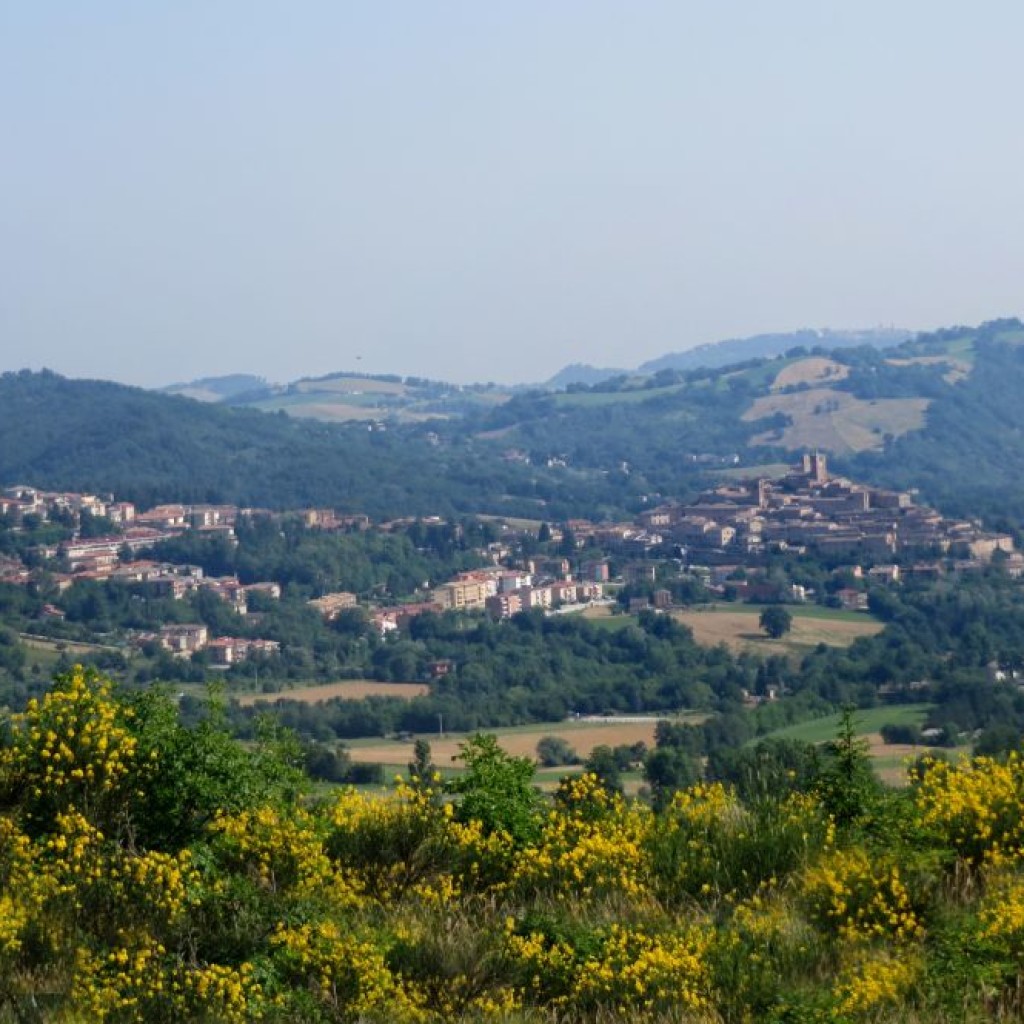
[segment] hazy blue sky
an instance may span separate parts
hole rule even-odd
[[[233,371],[251,371],[279,380],[352,368],[462,380],[540,380],[572,360],[621,366],[724,337],[807,326],[933,326],[1024,313],[1024,142],[1021,71],[1024,4],[926,0],[728,0],[696,2],[406,2],[63,2],[0,0],[0,369],[47,366],[72,376],[99,376],[150,385]]]

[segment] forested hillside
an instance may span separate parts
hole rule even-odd
[[[1024,327],[1015,319],[927,334],[893,348],[792,349],[780,358],[750,360],[727,367],[618,377],[591,386],[573,385],[563,392],[532,391],[493,402],[468,400],[441,418],[413,425],[384,420],[344,424],[299,422],[285,415],[208,405],[101,382],[66,380],[52,374],[5,374],[0,380],[0,481],[109,490],[146,505],[158,500],[228,501],[277,507],[324,505],[376,515],[470,512],[516,512],[545,519],[621,517],[663,497],[686,497],[721,471],[791,461],[797,452],[816,446],[833,454],[833,467],[867,482],[920,490],[923,500],[960,515],[982,514],[1016,526],[1024,476],[1024,413],[1017,397],[1024,385]]]
[[[578,507],[607,500],[610,493],[600,478],[550,474],[502,461],[488,446],[461,442],[441,448],[406,430],[368,429],[366,424],[336,425],[297,421],[284,415],[216,406],[105,382],[69,380],[54,374],[20,372],[0,375],[0,482],[116,493],[145,507],[161,501],[224,502],[274,508],[325,506],[383,517],[485,510],[530,513],[552,500],[564,516],[566,499]]]

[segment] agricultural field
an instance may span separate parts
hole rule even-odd
[[[791,363],[779,371],[772,385],[772,391],[779,391],[800,384],[834,383],[849,376],[849,367],[832,359],[821,357],[810,357]]]
[[[771,479],[777,479],[792,471],[792,465],[784,462],[774,462],[740,466],[733,468],[714,470],[711,475],[727,480],[735,480],[744,481],[761,477]]]
[[[898,786],[907,784],[907,766],[918,757],[929,754],[956,758],[960,755],[970,755],[969,747],[951,749],[909,744],[886,744],[879,731],[886,725],[922,725],[931,706],[921,703],[917,704],[883,706],[857,711],[854,716],[854,726],[858,735],[868,744],[868,753],[877,774],[886,784]],[[780,729],[762,738],[783,738],[818,744],[830,741],[836,737],[842,715],[837,713]]]
[[[698,643],[711,646],[723,643],[734,651],[746,650],[766,655],[799,653],[820,643],[840,647],[848,646],[857,638],[875,635],[883,629],[882,624],[866,614],[813,607],[787,606],[793,617],[792,630],[780,640],[771,640],[759,629],[758,620],[763,607],[754,605],[713,605],[703,608],[674,612],[672,616],[691,629]]]
[[[581,758],[586,758],[594,747],[602,745],[614,746],[642,742],[653,748],[657,719],[654,715],[630,720],[620,717],[607,720],[571,720],[554,723],[542,723],[505,729],[485,730],[497,736],[500,745],[509,755],[535,757],[537,742],[546,735],[565,739]],[[414,738],[403,740],[354,740],[347,743],[353,761],[404,767],[413,758]],[[430,742],[434,763],[447,766],[458,756],[461,744],[469,738],[467,734],[447,733],[417,737]],[[699,714],[684,716],[687,721],[698,723],[707,716]]]
[[[371,378],[354,376],[338,376],[314,380],[297,381],[292,387],[297,391],[307,393],[335,393],[353,395],[384,394],[405,396],[409,390],[405,384],[395,381],[388,381]]]
[[[558,407],[598,407],[621,404],[639,403],[685,390],[686,384],[674,384],[662,388],[628,387],[618,391],[564,392],[555,393],[551,397]]]
[[[877,734],[885,724],[904,725],[921,725],[932,705],[924,703],[913,704],[884,706],[858,710],[853,717],[853,724],[858,734],[865,737]],[[810,743],[820,743],[835,739],[842,717],[840,712],[782,728],[771,733],[766,738],[794,739]]]
[[[326,396],[318,395],[315,401],[300,397],[293,399],[274,398],[252,403],[252,407],[265,412],[274,412],[283,411],[292,416],[321,420],[327,422],[346,422],[354,420],[376,420],[386,415],[386,411],[374,405],[358,405],[352,402],[329,401]]]
[[[750,422],[782,414],[791,422],[781,431],[771,431],[754,437],[751,443],[757,445],[779,445],[792,450],[822,448],[840,454],[881,449],[886,435],[898,436],[925,427],[925,414],[931,400],[922,398],[901,398],[862,400],[849,393],[823,387],[783,394],[773,394],[756,399],[740,419]]]
[[[896,366],[925,365],[941,365],[947,367],[947,371],[942,378],[948,383],[954,384],[967,378],[972,368],[972,364],[966,360],[942,356],[920,356],[905,358],[892,358],[885,360],[889,365]]]
[[[274,693],[232,695],[242,707],[275,702],[281,700],[297,701],[307,703],[317,703],[332,699],[359,700],[369,697],[387,697],[408,700],[429,693],[429,686],[423,683],[383,682],[372,680],[345,680],[337,682],[293,688]]]
[[[615,630],[621,629],[631,625],[636,625],[638,620],[636,615],[615,612],[616,606],[607,604],[589,605],[577,614],[603,628]]]

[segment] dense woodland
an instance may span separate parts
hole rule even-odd
[[[534,515],[540,507],[563,517],[583,506],[619,508],[618,497],[598,474],[554,473],[501,460],[493,446],[476,444],[469,437],[440,448],[409,428],[368,429],[366,424],[330,425],[237,408],[222,407],[98,381],[70,381],[50,372],[26,372],[0,374],[0,481],[47,487],[111,492],[146,507],[163,501],[222,502],[277,509],[322,506],[384,518],[407,515],[490,511]]]

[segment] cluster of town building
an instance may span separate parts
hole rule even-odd
[[[116,581],[131,584],[151,597],[180,600],[199,591],[211,592],[241,615],[247,615],[249,594],[258,592],[277,600],[282,593],[276,582],[241,583],[236,576],[210,577],[198,566],[140,559],[137,552],[191,530],[235,541],[235,526],[241,518],[272,513],[226,505],[160,505],[142,513],[132,504],[85,494],[44,491],[31,486],[7,487],[0,496],[0,515],[17,524],[32,515],[39,520],[81,521],[84,516],[103,518],[120,527],[116,534],[83,537],[79,529],[71,539],[37,549],[42,559],[57,559],[62,569],[49,575],[60,593],[79,581]],[[607,560],[584,565],[584,579],[573,579],[569,559],[529,559],[521,570],[512,571],[496,565],[463,573],[433,589],[427,601],[363,609],[382,636],[406,627],[411,619],[425,612],[480,610],[504,619],[524,610],[579,604],[600,598],[609,572]],[[277,642],[265,639],[210,636],[206,626],[198,624],[169,624],[154,633],[140,633],[133,639],[139,647],[154,643],[184,658],[206,650],[213,665],[230,666],[256,654],[272,654],[280,650]],[[369,529],[367,516],[342,516],[330,509],[306,509],[296,513],[307,528],[327,530]],[[328,621],[359,604],[356,594],[335,591],[308,602]],[[0,582],[27,583],[32,571],[18,560],[0,558]],[[501,544],[487,554],[496,559],[511,552]],[[380,526],[392,530],[415,520],[397,520]],[[58,607],[47,605],[46,613],[55,619],[64,616]]]
[[[695,504],[666,504],[641,514],[637,522],[648,534],[684,547],[691,558],[706,564],[731,562],[756,565],[760,555],[771,549],[813,554],[828,560],[853,559],[875,567],[908,554],[925,558],[957,557],[960,569],[984,566],[998,551],[1007,556],[1009,568],[1024,567],[1024,559],[1015,552],[1011,536],[984,531],[977,522],[946,519],[933,509],[916,505],[911,494],[862,485],[829,474],[825,455],[816,453],[803,456],[802,464],[780,480],[758,479],[722,486],[701,494]],[[936,572],[936,562],[925,561],[904,568],[904,573]]]
[[[501,620],[522,611],[574,606],[602,598],[610,574],[608,554],[622,567],[621,579],[652,591],[655,607],[671,604],[670,592],[653,588],[657,573],[650,553],[670,547],[714,590],[733,586],[738,597],[751,600],[803,599],[802,593],[779,594],[778,585],[758,578],[757,569],[769,551],[810,552],[851,575],[891,584],[910,576],[935,576],[951,568],[962,572],[984,567],[999,551],[1009,573],[1024,576],[1024,557],[1015,551],[1011,536],[984,531],[977,522],[945,519],[934,510],[914,504],[913,495],[859,484],[830,474],[824,454],[813,453],[783,478],[739,481],[702,493],[696,502],[664,504],[644,512],[632,523],[598,524],[578,519],[550,529],[552,540],[564,542],[570,533],[575,557],[514,558],[508,542],[497,542],[480,553],[493,563],[434,586],[426,601],[363,608],[382,636],[405,627],[412,618],[427,611],[479,610]],[[249,596],[256,591],[276,600],[282,591],[274,581],[244,585],[235,577],[207,577],[199,567],[139,559],[138,552],[189,530],[234,541],[235,525],[244,518],[272,513],[228,505],[161,505],[140,513],[130,502],[22,486],[0,491],[0,515],[16,525],[30,517],[80,523],[90,515],[114,523],[119,531],[108,536],[84,536],[79,528],[68,541],[38,550],[43,558],[58,559],[61,570],[50,575],[61,591],[80,580],[121,580],[155,597],[179,599],[198,591],[210,591],[243,616],[247,613]],[[138,642],[156,642],[182,657],[206,650],[213,664],[228,665],[277,650],[274,640],[210,636],[202,625],[170,625]],[[368,517],[308,508],[297,513],[308,528],[328,531],[370,528]],[[336,591],[311,600],[310,604],[328,621],[359,604],[356,594]],[[26,583],[32,572],[18,560],[0,557],[0,582]],[[863,589],[853,585],[835,595],[846,608],[863,608],[867,600]],[[416,520],[378,524],[377,529],[397,529]],[[603,557],[585,558],[586,550],[600,551]],[[746,580],[734,581],[739,569],[745,570]],[[63,613],[48,605],[55,618]]]
[[[466,611],[484,611],[496,619],[506,619],[522,611],[579,605],[603,598],[603,583],[609,579],[608,561],[597,561],[583,566],[586,578],[574,579],[570,561],[564,558],[546,559],[525,559],[523,569],[513,570],[497,565],[459,573],[452,579],[433,588],[427,601],[373,609],[370,618],[382,635],[405,627],[412,618],[425,612]],[[356,595],[347,592],[336,592],[309,601],[328,621],[358,604]]]
[[[212,593],[240,615],[247,615],[249,595],[257,592],[278,600],[282,594],[279,584],[268,581],[243,585],[236,576],[208,577],[200,566],[137,559],[137,552],[192,529],[234,540],[234,527],[240,516],[256,514],[230,505],[162,505],[140,513],[132,503],[71,492],[52,492],[26,486],[6,487],[0,495],[0,515],[16,524],[34,516],[38,521],[82,522],[85,516],[106,520],[120,529],[116,534],[83,537],[78,529],[72,538],[51,546],[41,545],[36,553],[43,559],[57,560],[62,570],[50,573],[50,580],[61,593],[77,582],[110,580],[133,585],[149,598],[180,600],[197,591]],[[210,637],[206,625],[166,625],[156,633],[139,633],[134,639],[140,647],[153,641],[174,654],[189,656],[205,649],[214,665],[229,666],[256,654],[270,654],[279,651],[279,643],[267,639],[232,637]],[[0,582],[27,583],[32,577],[31,570],[17,559],[0,559]],[[43,611],[51,618],[63,618],[63,611],[49,604]]]

